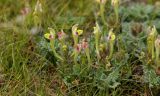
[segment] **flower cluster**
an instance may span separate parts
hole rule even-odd
[[[80,55],[81,53],[81,55],[86,57],[88,59],[86,59],[88,63],[88,67],[89,69],[92,63],[92,61],[90,55],[90,47],[89,42],[85,39],[79,40],[80,35],[84,34],[83,33],[83,30],[79,29],[78,28],[78,24],[74,24],[76,25],[73,25],[72,30],[72,35],[74,43],[72,55],[74,59],[74,63],[77,64],[78,64],[78,58]],[[66,35],[64,31],[62,30],[59,32],[57,32],[57,37],[56,35],[56,33],[54,29],[50,28],[49,29],[50,33],[47,33],[43,36],[47,39],[50,40],[50,45],[53,52],[56,58],[62,61],[65,59],[60,55],[56,52],[55,45],[54,46],[56,37],[59,38],[57,39],[61,42],[59,44],[61,45],[60,49],[67,49],[66,40]],[[95,42],[94,41],[95,49],[96,49],[95,52],[98,59],[99,61],[101,57],[100,51],[105,47],[105,44],[100,44],[101,36],[102,35],[101,32],[100,28],[97,22],[95,28],[94,26],[94,31],[93,31]],[[116,38],[115,33],[114,35],[112,28],[109,32],[108,36],[107,43],[110,45],[106,47],[108,47],[110,52],[109,51],[109,55],[106,57],[108,61],[109,60],[113,57],[112,56],[114,47],[114,43]],[[62,54],[63,53],[62,50],[60,50]]]
[[[50,45],[55,57],[61,60],[62,62],[63,60],[63,58],[56,52],[54,44],[55,44],[55,30],[52,28],[48,28],[50,32],[51,33],[47,33],[43,36],[47,39],[50,40]]]
[[[149,32],[151,33],[148,34],[147,41],[148,51],[148,55],[152,57],[152,60],[156,59],[155,60],[156,66],[159,67],[160,65],[159,66],[160,62],[159,56],[160,54],[160,35],[158,35],[157,31],[155,26],[151,27],[149,27]]]

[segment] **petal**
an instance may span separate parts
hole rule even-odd
[[[77,30],[79,36],[80,35],[83,33],[83,30]]]
[[[115,35],[113,33],[111,37],[113,41],[114,39],[115,41]]]
[[[50,35],[51,34],[47,33],[45,35],[44,33],[44,37],[47,39],[50,39]]]

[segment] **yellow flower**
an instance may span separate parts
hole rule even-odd
[[[97,22],[96,23],[96,27],[93,27],[94,31],[92,32],[95,34],[100,34],[101,30],[100,32],[100,28]]]
[[[53,34],[49,33],[48,33],[44,34],[44,36],[45,38],[50,40],[53,39],[54,39],[54,38]]]
[[[77,34],[80,35],[84,34],[83,33],[83,30],[77,30]]]
[[[83,31],[83,30],[78,29],[78,24],[75,24],[72,28],[72,32],[73,36],[77,36],[82,35]]]
[[[54,41],[55,35],[55,30],[53,28],[49,28],[47,29],[51,32],[49,33],[44,34],[44,36],[45,38],[50,40],[50,45],[55,57],[60,60],[63,61],[63,58],[56,52],[54,44],[55,44],[55,39]]]
[[[51,39],[48,37],[50,37],[50,33],[46,33],[45,35],[44,33],[44,37],[47,39]]]
[[[116,37],[114,33],[113,34],[113,29],[112,29],[109,31],[108,40],[110,40],[114,41]]]
[[[44,36],[45,38],[50,40],[55,38],[55,30],[51,28],[48,28],[50,32],[51,33],[48,33],[44,34]]]

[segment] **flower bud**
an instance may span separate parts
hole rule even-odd
[[[108,1],[106,0],[95,0],[97,3],[104,4]]]
[[[120,2],[118,1],[120,0],[112,0],[111,3],[111,5],[115,7],[116,6],[118,6]]]
[[[43,10],[42,9],[42,5],[40,1],[38,0],[35,6],[34,13],[35,14],[41,13]]]
[[[157,31],[155,27],[156,26],[151,27],[153,28],[149,27],[149,32],[150,32],[147,38],[147,42],[148,52],[149,56],[153,57],[151,58],[154,59],[154,54],[155,56],[154,51],[154,47],[155,43],[154,45],[157,34]]]
[[[112,0],[111,4],[114,8],[114,10],[116,18],[116,24],[118,24],[119,20],[119,11],[118,13],[119,7],[119,0]]]

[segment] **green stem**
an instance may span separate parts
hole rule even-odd
[[[74,48],[78,43],[78,36],[75,36],[73,37],[74,41]]]
[[[154,43],[153,41],[151,46],[152,48],[152,58],[153,60],[155,56],[154,51]]]
[[[100,37],[98,32],[97,34],[94,35],[96,35],[95,38],[96,43],[95,41],[96,45],[96,50],[97,58],[100,59],[99,46],[99,39]]]
[[[63,61],[63,59],[60,55],[56,53],[54,45],[54,40],[51,40],[50,43],[50,45],[55,57],[58,59],[61,59],[59,60]]]
[[[74,51],[74,63],[77,64],[78,64],[77,61],[78,53],[76,52],[76,48]]]
[[[148,47],[148,54],[151,55],[152,53],[152,48],[151,44],[152,46],[151,41],[148,40],[147,42],[149,43],[147,43]]]
[[[156,62],[158,68],[159,66],[159,48],[156,48]]]
[[[115,13],[116,17],[116,26],[118,24],[119,20],[119,15],[118,10],[118,6],[114,8]]]
[[[110,50],[108,59],[111,59],[113,54],[113,53],[114,49],[113,51],[114,47],[113,49],[114,42],[112,41],[110,41]]]
[[[104,4],[100,4],[100,12],[102,21],[104,24],[105,25],[108,27],[108,25],[105,19],[105,13],[104,15],[105,11],[105,7]]]
[[[98,47],[99,44],[97,42],[96,46],[96,50],[97,58],[100,59],[99,46]]]

